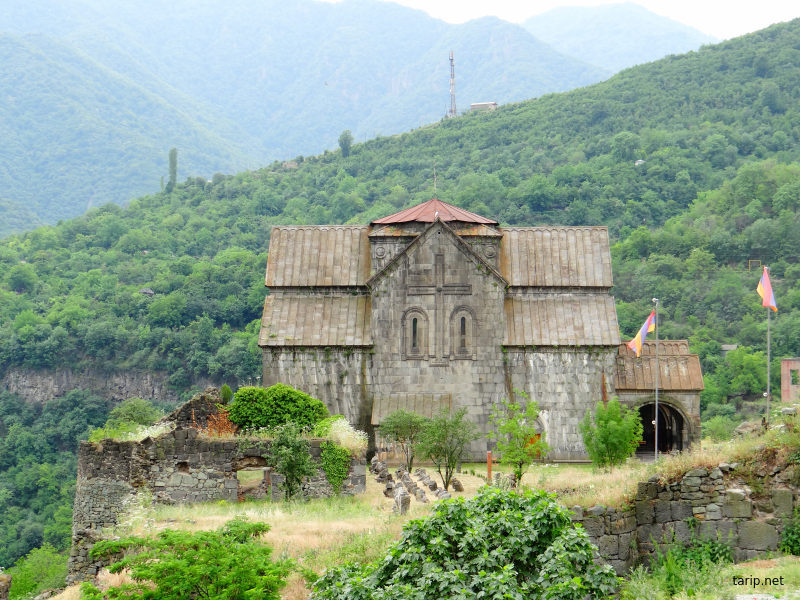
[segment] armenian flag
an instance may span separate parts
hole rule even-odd
[[[769,277],[768,268],[764,265],[762,276],[758,284],[757,289],[758,294],[762,297],[762,306],[770,308],[777,313],[777,306]]]
[[[648,333],[655,330],[656,324],[655,310],[653,310],[635,337],[631,341],[627,343],[627,347],[634,351],[637,357],[639,357],[645,340]]]

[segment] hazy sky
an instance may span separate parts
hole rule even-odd
[[[727,39],[760,29],[777,22],[786,21],[800,16],[800,3],[794,0],[637,0],[636,3],[654,12],[693,27],[720,39]],[[590,6],[619,3],[619,0],[561,0],[391,0],[397,3],[423,10],[432,16],[453,23],[459,23],[482,16],[493,15],[512,22],[518,23],[532,16],[559,6]]]

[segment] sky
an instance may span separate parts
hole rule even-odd
[[[794,0],[636,0],[638,4],[657,14],[667,17],[722,40],[752,32],[778,22],[790,20],[800,16],[800,3]],[[619,0],[390,0],[399,4],[422,10],[434,17],[452,23],[462,23],[471,19],[492,15],[511,22],[519,23],[530,17],[559,6],[591,6],[620,3]]]

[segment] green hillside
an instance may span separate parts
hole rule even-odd
[[[172,145],[184,148],[181,161],[192,168],[188,173],[212,174],[215,170],[240,168],[249,164],[246,154],[218,134],[207,129],[201,121],[202,111],[189,110],[191,104],[175,105],[121,75],[110,71],[93,59],[54,39],[42,36],[14,36],[0,33],[0,61],[4,65],[0,80],[0,93],[7,101],[0,103],[0,135],[3,139],[0,178],[4,196],[16,204],[22,204],[40,222],[54,222],[108,202],[122,203],[132,196],[158,190],[160,177],[167,174],[167,154]],[[0,206],[0,236],[19,229],[20,224],[27,228],[36,221],[23,222],[25,214]]]
[[[800,111],[800,19],[696,52],[627,70],[600,85],[442,122],[401,135],[356,144],[346,159],[339,151],[236,175],[188,179],[172,192],[141,197],[125,209],[110,204],[81,217],[0,241],[0,370],[20,366],[45,369],[57,366],[167,370],[173,388],[186,392],[197,377],[236,385],[258,379],[260,359],[255,340],[264,292],[263,279],[270,226],[285,223],[361,223],[431,197],[434,161],[442,199],[511,224],[606,224],[610,227],[619,317],[624,336],[631,336],[649,312],[651,296],[661,297],[664,337],[689,337],[705,368],[704,416],[724,428],[765,388],[764,311],[754,290],[760,274],[746,270],[749,258],[773,265],[773,284],[780,310],[773,323],[773,356],[800,355]],[[1,455],[15,457],[0,475],[0,488],[12,490],[32,476],[23,458],[33,452],[29,428],[46,426],[33,414],[10,435],[11,407],[0,417]],[[0,516],[15,507],[34,521],[60,501],[57,493],[37,500],[0,491]],[[20,549],[23,532],[7,523],[0,547]],[[52,451],[40,447],[32,464],[49,469]],[[739,343],[742,347],[722,358],[721,343]],[[5,398],[7,408],[20,402]]]
[[[561,52],[613,72],[635,65],[659,59],[668,55],[696,50],[703,45],[717,42],[714,38],[686,25],[656,14],[639,5],[627,2],[597,6],[568,6],[556,8],[526,20],[522,25],[536,37]]]
[[[335,147],[339,133],[349,128],[359,140],[439,121],[448,107],[448,51],[456,53],[458,94],[463,109],[476,100],[516,101],[599,81],[607,72],[554,51],[520,27],[493,18],[453,26],[413,10],[387,3],[356,1],[332,4],[306,0],[177,1],[165,4],[154,0],[109,2],[98,0],[13,0],[5,5],[0,32],[0,97],[10,99],[0,105],[0,133],[6,142],[0,150],[0,187],[3,197],[26,206],[41,222],[53,223],[109,201],[122,204],[134,197],[158,191],[170,147],[180,150],[180,178],[233,172]],[[0,236],[38,224],[16,217],[13,222],[0,205]]]

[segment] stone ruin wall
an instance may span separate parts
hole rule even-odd
[[[222,500],[236,502],[239,498],[238,470],[250,467],[265,467],[270,441],[254,439],[217,439],[204,437],[197,429],[185,426],[187,410],[180,409],[167,418],[177,418],[177,428],[155,439],[147,438],[140,442],[116,442],[108,439],[98,443],[82,442],[79,449],[77,482],[73,515],[72,545],[68,565],[68,583],[91,579],[106,563],[90,559],[88,555],[90,548],[108,533],[107,529],[118,525],[126,513],[142,503],[189,503]],[[366,464],[362,457],[351,461],[350,472],[343,485],[342,494],[364,493],[366,482]],[[266,468],[263,482],[248,497],[282,497],[282,477]],[[303,495],[309,497],[332,496],[333,491],[321,467],[316,476],[307,479],[302,488]],[[310,455],[319,462],[322,440],[310,440]]]
[[[593,543],[598,546],[600,557],[614,567],[618,574],[624,574],[633,565],[650,560],[658,546],[663,552],[672,540],[683,543],[689,542],[692,538],[720,540],[731,545],[737,562],[751,559],[778,548],[783,527],[800,501],[800,490],[797,485],[800,475],[800,469],[792,465],[758,474],[759,490],[750,489],[734,464],[723,463],[714,469],[698,468],[686,472],[680,480],[670,483],[661,483],[658,475],[638,484],[638,491],[632,507],[610,508],[598,505],[588,509],[574,508],[573,520],[582,524]]]

